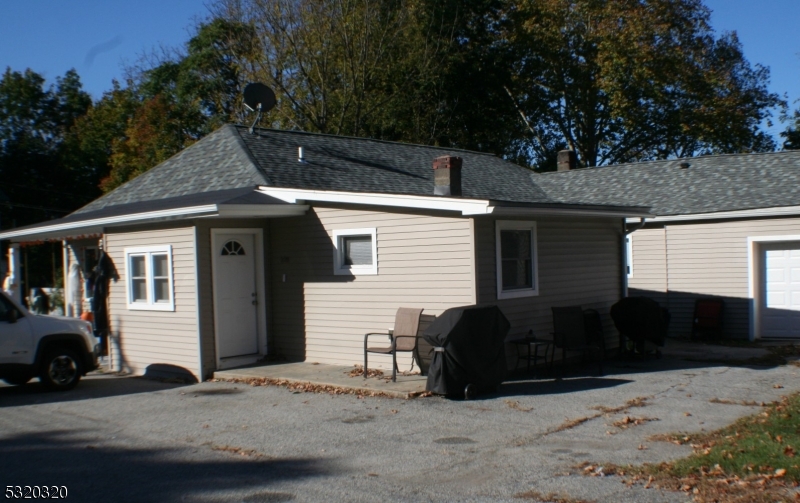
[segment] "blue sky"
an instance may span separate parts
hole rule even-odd
[[[123,79],[123,62],[134,62],[142,54],[160,46],[180,46],[188,39],[194,19],[206,17],[208,10],[203,0],[137,0],[133,1],[87,0],[58,1],[54,0],[0,1],[0,71],[8,66],[19,71],[29,67],[51,80],[73,67],[77,70],[87,90],[97,98],[110,87],[112,78]],[[753,63],[761,63],[771,69],[771,90],[782,95],[786,92],[794,110],[800,105],[794,102],[800,98],[800,39],[796,32],[797,21],[800,17],[800,0],[704,0],[712,10],[712,25],[718,32],[734,30],[738,33],[748,59]],[[774,135],[785,129],[784,125],[778,123],[767,130]]]

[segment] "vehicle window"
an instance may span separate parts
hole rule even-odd
[[[9,315],[11,311],[17,309],[2,295],[0,295],[0,321],[4,321],[4,322],[9,320]]]

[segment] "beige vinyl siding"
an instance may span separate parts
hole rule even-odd
[[[265,241],[263,249],[269,253],[268,240],[268,229],[269,221],[265,219],[226,219],[222,220],[195,220],[197,234],[198,280],[198,285],[200,312],[200,332],[204,377],[209,377],[217,367],[214,316],[212,264],[211,249],[211,229],[233,228],[238,229],[260,229],[264,231]],[[270,331],[269,324],[271,320],[270,311],[270,295],[269,288],[266,288],[266,298],[260,304],[265,313],[268,325],[267,331],[268,335]],[[265,273],[268,278],[270,268],[266,267]],[[259,281],[267,281],[266,277]],[[270,341],[269,334],[266,341]],[[264,264],[268,264],[266,258]]]
[[[800,235],[800,218],[774,218],[763,219],[696,222],[666,224],[663,229],[643,229],[634,233],[633,250],[635,264],[634,277],[630,284],[638,294],[646,295],[655,290],[658,284],[639,282],[638,274],[659,275],[653,269],[660,269],[663,262],[668,266],[667,284],[665,290],[669,292],[666,304],[672,315],[670,333],[674,336],[686,336],[690,334],[695,299],[706,296],[722,297],[726,303],[723,321],[725,336],[732,338],[748,338],[750,325],[749,272],[751,266],[748,262],[748,237],[765,236]],[[650,234],[663,231],[665,246],[661,248],[644,246],[651,240],[639,238],[640,233]]]
[[[633,277],[628,278],[629,296],[647,296],[659,302],[662,306],[666,306],[667,288],[666,234],[664,228],[643,228],[631,234],[632,240],[633,255],[632,259]]]
[[[349,365],[363,362],[363,339],[366,332],[384,332],[393,327],[395,313],[399,307],[424,307],[424,313],[437,315],[449,307],[474,304],[475,300],[473,275],[474,257],[470,219],[423,212],[414,213],[315,206],[305,216],[271,220],[270,225],[271,261],[272,323],[272,341],[278,354],[294,360]],[[337,276],[333,274],[334,230],[377,228],[378,275]],[[380,355],[370,355],[370,367],[391,368],[391,359]],[[411,361],[410,354],[401,354],[398,359],[401,369],[409,369]],[[375,337],[370,344],[386,344],[387,338]]]
[[[578,305],[585,309],[591,308],[599,310],[603,322],[607,349],[618,346],[618,336],[608,313],[611,306],[619,299],[621,290],[621,225],[618,219],[557,218],[545,217],[518,220],[537,222],[537,239],[539,296],[497,300],[495,225],[495,219],[478,217],[475,221],[476,233],[478,303],[498,305],[511,323],[510,337],[526,334],[531,328],[537,336],[548,337],[553,329],[551,307]],[[509,348],[509,365],[513,367],[516,362],[516,354]]]
[[[118,272],[119,280],[110,284],[109,308],[112,338],[117,343],[112,343],[112,367],[137,375],[144,374],[148,366],[154,364],[166,364],[178,366],[192,373],[196,378],[200,378],[197,312],[197,289],[195,255],[195,230],[193,226],[186,227],[110,232],[105,235],[105,247]],[[163,311],[127,310],[127,282],[124,249],[130,247],[154,246],[171,244],[175,305],[175,312]]]

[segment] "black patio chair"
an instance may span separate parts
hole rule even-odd
[[[602,363],[604,356],[604,339],[600,317],[598,311],[591,309],[584,311],[580,306],[570,306],[566,307],[552,307],[554,328],[553,337],[554,347],[562,350],[562,356],[561,377],[563,377],[567,351],[578,351],[582,353],[582,358],[588,353],[600,353],[598,360],[599,368],[599,375],[603,375]]]

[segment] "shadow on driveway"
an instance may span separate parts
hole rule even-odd
[[[0,383],[0,408],[9,407],[74,401],[168,390],[185,385],[182,384],[170,383],[139,377],[122,377],[110,375],[90,375],[82,379],[74,390],[62,392],[52,392],[48,390],[36,380],[22,386],[7,386]]]
[[[6,484],[21,485],[67,486],[69,500],[85,502],[96,501],[134,502],[151,501],[167,502],[262,501],[289,501],[295,499],[295,494],[270,490],[269,485],[281,481],[299,480],[330,474],[325,461],[301,458],[274,458],[260,457],[257,453],[208,455],[209,446],[194,446],[187,449],[125,449],[95,445],[81,435],[92,432],[52,431],[6,437],[0,443],[0,471]]]

